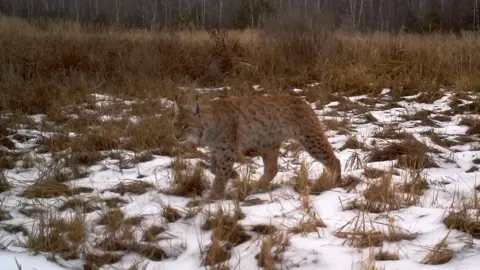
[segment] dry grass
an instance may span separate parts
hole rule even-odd
[[[308,177],[308,169],[305,163],[306,162],[302,162],[300,168],[297,170],[296,175],[292,180],[294,187],[295,191],[301,194],[308,194],[317,195],[323,192],[339,186],[340,183],[335,182],[335,179],[329,176],[328,172],[323,172],[317,180],[311,181]]]
[[[22,196],[29,198],[50,198],[62,196],[71,196],[82,193],[89,193],[93,191],[93,189],[83,187],[71,188],[65,184],[58,182],[55,180],[38,180],[35,184],[31,185],[23,192]]]
[[[405,139],[400,142],[391,142],[384,147],[372,150],[368,156],[368,161],[371,162],[385,161],[398,159],[397,166],[404,168],[414,169],[416,170],[424,168],[438,167],[434,160],[427,154],[430,152],[438,152],[429,148],[424,144],[420,142],[410,135],[408,135]]]
[[[169,190],[169,194],[179,196],[186,196],[190,197],[201,196],[203,192],[208,188],[208,183],[204,174],[204,169],[200,166],[195,166],[194,170],[188,169],[184,172],[176,170],[173,170],[174,174],[174,179]]]
[[[164,232],[165,232],[165,228],[158,226],[154,225],[150,227],[144,232],[142,240],[149,242],[155,242],[157,238],[158,235]]]
[[[84,213],[89,213],[101,209],[95,205],[92,201],[84,200],[83,200],[79,198],[73,198],[75,199],[70,199],[64,202],[58,209],[60,211],[64,211],[68,209],[70,209]]]
[[[452,250],[448,248],[448,243],[447,245],[446,241],[451,231],[449,231],[447,235],[438,243],[433,247],[421,262],[423,264],[434,265],[438,265],[447,263],[454,257],[454,253]]]
[[[472,217],[467,208],[456,211],[452,211],[443,219],[443,223],[450,229],[455,229],[470,234],[475,238],[480,238],[480,222],[478,218]]]
[[[124,219],[125,215],[121,210],[117,209],[114,209],[110,210],[102,216],[98,222],[99,225],[105,225],[107,231],[114,231],[118,230],[121,226]]]
[[[367,188],[363,193],[363,198],[359,200],[355,199],[348,204],[347,209],[356,209],[366,211],[373,213],[383,213],[381,212],[396,210],[416,204],[418,197],[419,187],[415,186],[407,186],[395,183],[393,179],[393,169],[389,172],[381,176],[379,180],[369,184]],[[402,186],[405,192],[399,193],[398,191]]]
[[[317,233],[319,227],[321,228],[325,228],[327,227],[325,223],[320,218],[316,217],[309,217],[307,218],[302,218],[294,227],[289,229],[288,231],[294,234],[298,234],[305,235],[309,233]]]
[[[179,212],[179,211],[174,208],[170,206],[164,206],[163,211],[163,217],[167,219],[168,222],[175,222],[181,218],[182,218],[182,216]]]
[[[383,251],[379,251],[374,255],[374,259],[378,261],[390,261],[399,260],[400,258],[398,252]]]
[[[225,241],[229,242],[231,245],[236,246],[247,241],[251,239],[251,237],[240,224],[237,223],[239,218],[237,214],[231,215],[225,213],[223,209],[219,209],[214,215],[210,213],[208,218],[202,226],[202,230],[213,230],[212,239],[216,238]]]
[[[150,189],[154,187],[151,183],[146,182],[139,180],[134,180],[127,182],[123,182],[108,190],[112,192],[118,193],[122,196],[126,193],[132,193],[130,194],[140,195],[145,193]]]
[[[83,217],[77,213],[73,218],[65,220],[54,217],[42,217],[36,227],[36,231],[28,236],[27,248],[33,251],[40,252],[48,252],[61,255],[65,259],[75,259],[79,258],[79,249],[83,246],[85,239],[85,223]]]
[[[11,186],[11,184],[10,184],[2,170],[0,173],[0,193],[10,190]]]
[[[363,149],[365,148],[364,144],[357,140],[355,137],[351,136],[352,137],[349,137],[345,143],[339,150],[342,151],[346,149]]]
[[[264,238],[262,242],[261,250],[255,257],[258,261],[257,265],[266,269],[277,269],[277,265],[282,265],[283,260],[284,262],[283,254],[286,250],[290,244],[290,241],[285,233],[278,232]]]
[[[381,230],[373,228],[368,228],[371,221],[367,221],[366,218],[367,214],[364,212],[359,212],[357,216],[347,223],[334,233],[336,237],[345,239],[345,242],[351,246],[356,248],[381,247],[384,241],[391,242],[397,242],[405,240],[410,241],[417,238],[417,234],[401,231],[395,225],[393,219],[390,219],[386,230]],[[353,226],[347,231],[343,231],[349,225]]]

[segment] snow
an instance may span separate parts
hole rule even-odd
[[[342,117],[351,120],[351,133],[347,135],[328,130],[329,138],[343,166],[343,174],[362,177],[357,187],[351,191],[341,188],[335,188],[316,195],[309,196],[312,211],[322,219],[326,227],[305,235],[288,233],[290,244],[284,254],[284,266],[300,269],[361,269],[363,261],[375,251],[382,249],[399,253],[400,259],[396,261],[377,261],[375,265],[389,269],[476,269],[480,258],[479,239],[469,238],[465,233],[453,229],[446,241],[455,254],[452,260],[442,265],[425,265],[420,263],[431,248],[445,237],[449,231],[442,221],[449,209],[459,203],[459,197],[470,198],[476,193],[475,188],[480,182],[477,172],[465,172],[474,165],[473,160],[480,157],[480,145],[477,141],[447,148],[436,145],[421,132],[430,130],[452,139],[460,135],[465,135],[468,127],[458,125],[462,115],[453,116],[450,122],[438,122],[438,127],[423,127],[416,121],[407,121],[402,116],[425,110],[438,114],[450,110],[449,104],[453,96],[447,91],[444,96],[429,104],[416,102],[419,95],[405,97],[397,103],[401,108],[381,109],[375,105],[369,112],[379,121],[374,123],[355,121],[363,118],[364,114],[354,111],[342,112]],[[75,196],[88,200],[112,198],[123,198],[127,203],[118,207],[128,217],[143,216],[142,226],[160,225],[168,230],[160,235],[170,239],[156,242],[170,257],[162,261],[153,261],[132,253],[125,254],[120,261],[111,265],[103,265],[101,269],[127,269],[138,262],[147,269],[203,269],[201,253],[210,243],[211,231],[202,231],[200,227],[205,218],[204,213],[191,218],[183,218],[176,222],[169,222],[161,215],[165,206],[173,207],[184,215],[190,210],[187,206],[189,198],[167,195],[161,191],[168,189],[173,179],[173,173],[169,166],[174,158],[155,155],[154,159],[120,171],[116,160],[106,159],[88,168],[89,176],[66,182],[69,186],[94,188],[93,193],[83,193]],[[346,166],[353,153],[365,158],[366,152],[359,149],[341,149],[350,136],[369,145],[382,145],[386,140],[371,137],[384,124],[393,124],[439,151],[434,157],[441,167],[425,169],[423,172],[430,186],[416,205],[381,214],[367,213],[359,215],[357,210],[344,210],[349,201],[360,198],[367,182],[376,181],[362,176],[363,168],[350,169]],[[22,225],[30,232],[35,231],[35,216],[27,217],[18,210],[23,206],[34,201],[19,196],[26,186],[38,177],[40,167],[5,170],[5,174],[13,186],[12,190],[0,194],[1,208],[10,212],[12,219],[0,222],[0,259],[3,269],[17,269],[15,257],[23,269],[57,269],[82,268],[81,260],[49,262],[46,254],[30,255],[24,247],[26,239],[21,233],[13,234],[1,229],[3,225]],[[320,176],[324,166],[303,151],[298,158],[288,155],[279,159],[280,171],[274,180],[280,187],[267,193],[253,194],[248,197],[266,200],[264,204],[240,207],[246,217],[238,222],[247,229],[257,224],[272,224],[282,231],[293,227],[307,215],[299,195],[288,182],[295,173],[303,159],[308,165],[310,179]],[[337,231],[346,232],[354,230],[352,220],[356,219],[366,224],[366,230],[388,230],[389,221],[393,220],[398,230],[419,234],[417,239],[397,242],[384,242],[381,247],[357,249],[344,243],[345,239],[336,236]],[[228,263],[231,269],[258,269],[256,255],[260,250],[263,236],[250,232],[252,239],[233,248],[231,258]],[[118,184],[140,179],[156,187],[141,195],[129,194],[122,195],[108,190]],[[95,239],[103,235],[102,225],[95,225],[106,209],[98,209],[86,215],[89,239]],[[253,158],[254,164],[235,164],[237,170],[241,175],[250,167],[253,179],[258,179],[263,171],[261,157]],[[35,203],[50,209],[57,207],[68,198],[59,197],[48,199],[37,199]],[[97,106],[105,106],[122,100],[106,95],[94,94]],[[232,201],[227,200],[204,206],[203,212],[221,207],[230,211],[235,207]],[[331,102],[316,112],[320,119],[330,119],[325,115],[339,106],[340,102]],[[369,167],[388,170],[394,161],[367,163]],[[34,130],[22,129],[19,133],[35,137],[51,135]],[[14,141],[19,149],[33,149],[36,145],[32,139],[24,143]],[[409,176],[405,170],[397,169],[401,174],[392,178],[400,182]],[[200,92],[228,90],[229,87],[195,89]],[[118,116],[104,115],[100,118],[105,121],[117,120]],[[369,96],[347,97],[353,103]],[[383,89],[380,95],[387,99],[391,89]],[[51,158],[49,153],[37,155],[48,162]],[[32,119],[41,123],[44,115],[33,115]],[[187,160],[191,166],[201,160],[197,158]],[[206,175],[211,183],[213,175],[207,170]],[[261,91],[260,86],[255,85],[253,91]],[[141,228],[135,234],[141,239]],[[294,92],[299,93],[304,91],[295,87]],[[163,100],[167,107],[172,101]],[[130,121],[140,121],[133,117]],[[122,101],[130,104],[135,101]]]

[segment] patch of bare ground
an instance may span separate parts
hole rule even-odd
[[[376,138],[385,139],[391,139],[400,140],[408,138],[411,135],[407,133],[400,130],[395,124],[387,124],[376,130],[372,136]]]
[[[140,195],[145,193],[150,189],[154,187],[152,184],[144,181],[138,180],[132,180],[127,182],[123,182],[108,190],[109,191],[117,193],[121,195],[122,196],[127,193],[138,195]]]
[[[286,233],[278,232],[264,238],[261,246],[260,251],[255,257],[257,260],[257,265],[266,269],[277,269],[277,265],[282,265],[284,258],[284,253],[290,245],[290,241]]]
[[[55,180],[38,180],[35,184],[28,186],[26,190],[23,192],[22,196],[29,198],[51,198],[63,196],[72,196],[77,194],[86,193],[91,193],[94,189],[84,187],[80,187],[72,188],[63,183],[58,182]]]
[[[27,248],[35,252],[47,252],[59,255],[64,259],[69,260],[79,258],[80,248],[84,245],[85,239],[85,230],[86,230],[84,218],[81,214],[77,214],[73,217],[68,219],[60,219],[56,217],[44,216],[38,220],[33,233],[29,234],[27,241]]]

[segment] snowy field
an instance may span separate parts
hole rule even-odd
[[[173,195],[169,192],[177,179],[193,177],[195,165],[206,161],[201,154],[209,151],[201,148],[195,156],[170,157],[154,151],[152,157],[134,163],[122,162],[135,156],[132,152],[120,149],[104,150],[100,161],[60,185],[50,182],[43,186],[38,183],[49,181],[45,176],[55,159],[50,152],[38,151],[42,140],[54,135],[56,131],[44,132],[26,126],[17,128],[8,135],[13,147],[4,147],[3,151],[30,156],[31,166],[26,166],[26,158],[17,162],[15,168],[3,170],[11,188],[0,194],[0,248],[1,269],[206,269],[205,261],[215,262],[211,269],[323,269],[478,269],[480,230],[477,179],[480,158],[479,115],[473,114],[472,104],[479,104],[478,96],[464,94],[456,96],[448,91],[429,99],[424,94],[393,98],[387,88],[378,96],[339,97],[328,104],[311,104],[327,127],[329,139],[341,161],[344,178],[351,180],[349,185],[316,192],[295,188],[305,168],[311,183],[320,177],[323,167],[293,142],[286,142],[279,160],[280,170],[269,192],[238,195],[263,173],[261,157],[253,157],[235,167],[241,178],[230,181],[229,192],[242,199],[203,204],[200,197]],[[112,103],[125,101],[99,94],[95,96],[98,106],[108,106]],[[457,218],[451,231],[444,221],[453,210]],[[44,117],[35,114],[30,119],[40,127]],[[110,121],[119,115],[103,115],[101,121]],[[207,169],[202,175],[211,183],[213,176]],[[302,89],[294,89],[297,95],[302,96]],[[142,121],[132,116],[130,122]],[[73,172],[59,168],[66,174]],[[222,208],[223,214],[215,214]]]

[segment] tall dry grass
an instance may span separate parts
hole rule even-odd
[[[323,82],[321,89],[361,92],[378,90],[382,87],[390,87],[403,90],[426,90],[435,91],[442,87],[458,90],[478,90],[480,85],[478,74],[480,67],[480,37],[467,33],[460,37],[453,35],[403,35],[395,36],[384,33],[357,35],[322,30],[316,31],[302,30],[298,31],[264,30],[231,31],[214,35],[204,31],[171,31],[125,30],[113,28],[102,28],[55,21],[36,23],[3,16],[0,20],[0,46],[2,50],[0,57],[0,109],[12,109],[32,113],[55,111],[59,105],[76,103],[85,99],[87,93],[98,92],[146,96],[170,95],[177,85],[193,85],[208,86],[229,84],[233,86],[260,83],[275,89],[300,85],[315,81]]]

